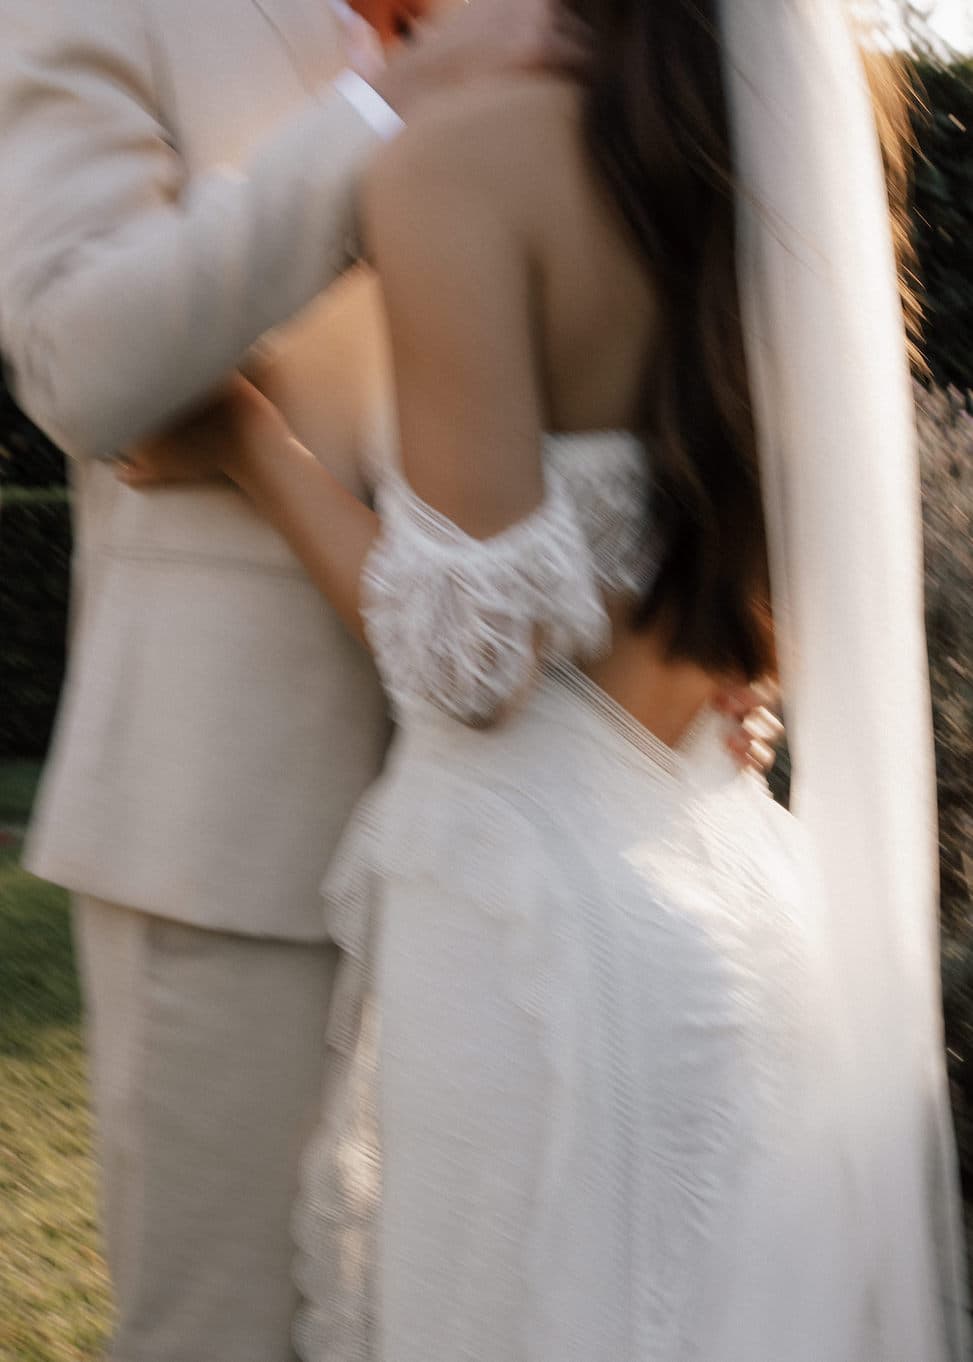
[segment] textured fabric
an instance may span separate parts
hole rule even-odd
[[[355,183],[379,136],[329,83],[346,62],[335,19],[325,0],[119,0],[0,0],[0,349],[20,400],[71,454],[75,543],[72,646],[59,720],[27,850],[31,870],[70,889],[217,930],[302,939],[323,939],[317,884],[354,803],[380,768],[388,736],[385,702],[370,661],[309,583],[283,538],[228,484],[168,489],[146,496],[119,484],[109,466],[93,458],[179,412],[235,365],[266,326],[278,328],[248,364],[308,444],[357,495],[365,492],[354,458],[358,412],[375,358],[367,290],[351,279],[336,296],[306,307],[349,264]],[[331,408],[307,420],[313,394],[326,394]]]
[[[313,1121],[324,1056],[323,1037],[335,962],[331,948],[216,934],[83,897],[75,905],[75,932],[85,1000],[101,1183],[105,1245],[114,1287],[118,1326],[109,1357],[115,1362],[289,1362],[295,1294],[290,1275],[292,1252],[289,1225],[300,1149]]]
[[[528,1362],[755,1362],[881,1362],[866,1346],[870,1303],[854,1219],[843,1196],[845,1146],[827,1105],[834,1040],[820,1006],[816,903],[808,894],[798,831],[757,780],[737,773],[723,747],[719,720],[707,720],[678,751],[632,740],[631,723],[576,673],[547,675],[512,719],[484,734],[460,727],[432,706],[405,725],[387,773],[358,816],[327,889],[331,926],[343,956],[329,1030],[333,1069],[321,1126],[305,1162],[297,1221],[298,1281],[305,1299],[295,1337],[305,1362],[424,1362],[431,1357]]]
[[[0,166],[8,190],[0,217],[0,333],[12,383],[26,410],[72,455],[104,455],[159,426],[215,386],[264,332],[290,320],[348,266],[357,178],[381,136],[330,83],[345,63],[336,19],[324,0],[151,0],[136,6],[125,0],[2,1],[4,42],[0,57]]]
[[[914,411],[881,155],[863,67],[843,0],[725,0],[720,7],[738,194],[738,274],[768,532],[774,610],[794,771],[792,807],[808,837],[824,886],[835,1013],[843,1043],[834,1083],[854,1132],[854,1192],[871,1262],[881,1258],[885,1285],[879,1351],[882,1358],[962,1358],[970,1351],[959,1197],[945,1067],[940,982],[935,774],[922,597],[922,541]],[[887,1214],[895,1197],[895,1233]]]
[[[609,643],[609,623],[603,595],[639,592],[652,570],[652,558],[642,542],[640,510],[648,495],[648,467],[644,451],[633,437],[620,433],[602,435],[586,446],[570,439],[548,438],[546,453],[547,493],[539,509],[503,533],[481,542],[473,539],[418,498],[393,466],[380,481],[377,503],[384,527],[363,572],[363,610],[368,634],[385,686],[401,712],[417,699],[429,700],[466,724],[493,722],[531,681],[538,655],[596,657]]]
[[[936,1300],[923,1285],[921,1344],[890,1351],[886,1340],[904,1283],[886,1275],[855,1197],[853,1135],[841,1094],[822,894],[799,824],[770,800],[763,782],[734,768],[721,719],[705,711],[675,749],[665,746],[602,693],[563,652],[594,641],[598,579],[616,585],[585,489],[613,485],[634,447],[615,436],[580,436],[560,445],[547,503],[507,535],[481,545],[473,574],[457,533],[393,482],[383,536],[369,565],[369,625],[401,722],[386,772],[362,805],[325,887],[330,929],[342,955],[328,1035],[331,1066],[322,1121],[305,1160],[297,1215],[298,1351],[306,1362],[822,1362],[937,1362],[946,1357]],[[481,716],[483,621],[504,600],[518,660],[538,626],[548,639],[539,668],[490,668],[489,699],[505,707],[503,720],[482,731],[456,719]],[[891,1240],[907,1226],[890,1187],[883,1228]],[[433,644],[428,599],[436,599],[444,634],[462,625],[467,632]],[[643,517],[642,496],[616,502],[623,522]],[[539,573],[549,573],[544,600],[533,591]]]

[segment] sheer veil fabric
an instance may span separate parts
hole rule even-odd
[[[935,786],[921,590],[921,532],[910,384],[880,151],[860,55],[842,0],[722,0],[721,17],[728,103],[737,171],[739,282],[770,543],[772,590],[795,775],[792,808],[808,833],[824,883],[828,945],[844,1068],[840,1089],[854,1149],[853,1178],[866,1260],[883,1279],[885,1360],[931,1362],[968,1357],[958,1187],[944,1064],[938,960]],[[932,1358],[929,1340],[939,1338],[942,1350]]]

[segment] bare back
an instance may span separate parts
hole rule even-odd
[[[553,77],[529,76],[458,92],[438,101],[408,134],[421,153],[412,160],[409,195],[434,193],[439,168],[455,158],[472,204],[455,227],[467,272],[481,271],[495,282],[491,293],[484,292],[484,312],[499,306],[493,295],[522,288],[518,307],[530,317],[525,345],[468,346],[481,369],[495,366],[498,401],[514,403],[525,365],[538,389],[537,421],[555,432],[635,429],[642,418],[642,389],[654,347],[663,344],[654,283],[621,218],[588,159],[582,131],[582,94],[576,85]],[[629,626],[630,607],[611,606],[615,638],[611,654],[591,669],[592,678],[667,743],[676,741],[699,708],[721,684],[695,665],[665,661],[659,638]],[[424,435],[431,421],[463,429],[464,411],[449,408],[448,382],[429,392],[421,414]],[[423,307],[457,307],[456,300],[430,298]],[[501,481],[516,485],[519,469],[511,463]],[[465,527],[484,536],[498,526],[472,524]],[[424,143],[434,147],[430,165],[421,152]],[[470,327],[479,320],[471,308]]]
[[[489,181],[497,211],[508,217],[530,258],[535,291],[536,349],[552,430],[629,428],[635,424],[646,361],[658,334],[653,284],[611,201],[593,175],[583,143],[579,87],[564,80],[538,76],[513,79],[453,95],[436,112],[453,123],[457,140]]]

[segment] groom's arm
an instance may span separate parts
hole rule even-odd
[[[265,331],[291,318],[350,263],[354,191],[361,167],[382,135],[371,108],[328,88],[274,130],[240,170],[220,169],[190,180],[157,104],[149,40],[136,6],[124,0],[0,0],[0,289],[0,347],[13,389],[29,415],[69,452],[78,456],[108,454],[176,416],[226,375]]]

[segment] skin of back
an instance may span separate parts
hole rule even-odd
[[[428,103],[411,125],[407,152],[422,179],[429,161],[446,171],[453,162],[506,230],[507,250],[523,253],[529,287],[524,304],[530,309],[536,378],[542,397],[544,425],[554,433],[638,428],[642,414],[642,388],[656,348],[664,344],[651,274],[587,156],[582,127],[582,92],[576,84],[553,76],[524,76],[458,90]],[[628,603],[608,602],[614,628],[612,652],[588,669],[592,679],[665,742],[675,744],[703,703],[740,678],[710,676],[694,664],[668,659],[659,632],[632,629]],[[495,258],[479,261],[475,221],[464,242],[471,271],[481,266],[502,277]],[[413,179],[408,193],[422,195],[424,186]],[[484,355],[483,363],[503,362],[503,356]]]

